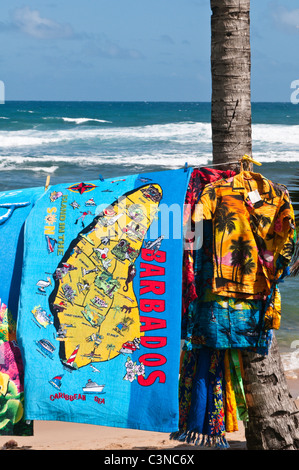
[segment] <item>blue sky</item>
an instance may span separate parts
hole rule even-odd
[[[210,69],[210,0],[71,0],[28,0],[24,2],[10,0],[1,6],[0,35],[2,46],[0,56],[0,78],[5,84],[6,100],[81,100],[210,101],[211,90]],[[283,1],[251,0],[252,89],[252,101],[290,101],[291,82],[299,79],[298,51],[299,47],[299,9],[298,0]]]

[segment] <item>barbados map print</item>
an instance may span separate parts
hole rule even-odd
[[[49,306],[54,318],[54,324],[59,342],[59,355],[64,367],[71,370],[78,369],[88,364],[110,360],[116,357],[131,344],[135,346],[139,344],[141,335],[138,303],[133,288],[133,280],[136,273],[136,261],[140,253],[143,241],[150,226],[156,216],[162,196],[161,187],[157,184],[147,184],[124,195],[97,215],[89,225],[80,232],[70,245],[57,267],[54,274],[55,286],[49,297]]]

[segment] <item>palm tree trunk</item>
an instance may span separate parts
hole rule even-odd
[[[219,258],[220,266],[220,275],[223,280],[222,264],[222,253],[223,241],[225,233],[225,228],[224,228],[221,240],[220,249],[220,260]]]
[[[299,412],[289,392],[283,369],[276,339],[274,335],[273,342],[268,356],[264,357],[254,353],[247,352],[243,354],[244,376],[245,374],[244,385],[249,415],[249,423],[245,431],[248,450],[299,450]]]
[[[251,155],[252,148],[251,129],[251,103],[250,80],[251,61],[250,48],[250,0],[210,0],[212,13],[211,24],[212,39],[211,44],[212,98],[212,117],[213,163],[223,163],[223,168],[233,168],[232,162],[240,159],[245,153]],[[249,413],[249,424],[246,430],[247,449],[252,450],[260,450],[299,449],[299,412],[289,393],[275,336],[268,356],[262,356],[253,352],[244,351],[242,355],[244,368],[244,385]]]
[[[213,162],[219,163],[239,160],[245,154],[251,155],[252,151],[251,126],[251,89],[250,85],[251,67],[250,36],[250,0],[211,0],[212,15],[211,20],[211,34],[212,40],[211,47],[212,98],[211,120],[212,126]]]

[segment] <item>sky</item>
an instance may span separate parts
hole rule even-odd
[[[62,0],[23,0],[11,0],[1,4],[0,35],[1,44],[0,55],[0,78],[5,84],[5,100],[138,101],[210,101],[211,93],[210,60],[210,21],[211,13],[209,0]],[[299,9],[298,0],[251,0],[252,101],[290,101],[291,85],[295,80],[299,80]]]

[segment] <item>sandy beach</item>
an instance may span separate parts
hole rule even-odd
[[[0,450],[8,441],[13,440],[19,445],[13,449],[44,450],[114,450],[120,451],[129,449],[134,451],[151,450],[199,450],[202,448],[189,444],[181,443],[169,439],[168,433],[163,433],[108,427],[63,422],[39,421],[35,421],[34,426],[34,436],[30,437],[0,437]],[[231,448],[245,450],[246,446],[243,424],[244,423],[240,422],[240,430],[227,435]]]
[[[34,421],[34,436],[27,437],[13,436],[0,436],[0,450],[99,450],[114,451],[131,450],[136,451],[151,450],[193,451],[207,450],[212,448],[204,448],[176,441],[170,440],[168,433],[164,433],[90,425],[86,424],[62,422],[50,421]],[[230,450],[246,450],[246,443],[244,425],[240,420],[238,431],[226,435]],[[286,376],[290,392],[299,409],[299,370],[297,371],[287,371]],[[10,442],[15,445],[9,446],[6,444]]]

